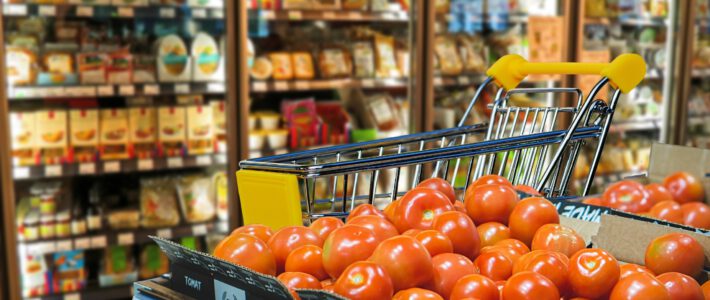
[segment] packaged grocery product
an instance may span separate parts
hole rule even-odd
[[[169,156],[182,156],[184,144],[186,139],[185,108],[178,106],[165,106],[158,109],[158,115],[159,133],[158,137],[159,141],[159,151],[162,155]]]
[[[132,83],[133,67],[133,58],[128,49],[120,49],[122,50],[114,51],[108,54],[109,60],[109,64],[107,72],[108,82],[116,84],[123,84]]]
[[[168,227],[177,225],[181,219],[178,212],[175,186],[172,180],[168,178],[145,178],[141,179],[140,200],[141,226],[148,228]]]
[[[192,42],[191,51],[196,66],[195,70],[196,74],[201,74],[205,76],[209,76],[215,74],[219,69],[221,57],[217,43],[211,36],[203,32],[199,32],[195,36]]]
[[[34,297],[49,294],[51,290],[51,284],[49,280],[51,273],[48,267],[43,254],[25,253],[23,255],[19,255],[20,259],[22,282],[22,291],[23,297]]]
[[[86,26],[84,24],[76,22],[67,22],[59,21],[54,23],[54,35],[57,41],[62,42],[77,43],[80,36],[82,26]]]
[[[56,293],[62,293],[75,292],[83,289],[86,285],[88,273],[85,267],[85,259],[83,250],[74,250],[59,252],[53,254],[54,269],[53,284],[53,291]]]
[[[343,9],[356,10],[367,10],[369,5],[369,0],[343,0],[342,3],[342,7]]]
[[[376,34],[374,38],[376,63],[376,75],[381,78],[400,77],[395,56],[395,45],[393,37],[379,34]]]
[[[293,78],[293,69],[292,60],[290,54],[285,52],[276,52],[269,55],[270,60],[273,67],[273,79],[278,80],[289,80]]]
[[[155,155],[157,136],[157,131],[156,110],[152,107],[133,107],[129,109],[129,124],[131,148],[131,156],[141,159],[151,158]]]
[[[208,221],[215,217],[216,210],[211,182],[211,178],[198,175],[192,175],[179,178],[177,182],[177,188],[180,201],[180,205],[184,219],[191,223]]]
[[[55,238],[56,234],[56,228],[55,224],[56,220],[56,216],[53,214],[44,214],[40,216],[39,235],[41,239],[51,239]]]
[[[70,123],[70,143],[73,155],[73,160],[80,162],[88,162],[95,161],[98,152],[99,140],[99,136],[98,132],[99,126],[99,111],[96,109],[74,109],[69,111]]]
[[[270,78],[273,74],[273,69],[274,71],[273,65],[270,59],[264,56],[262,56],[257,58],[254,62],[253,66],[251,67],[250,74],[252,78],[259,80],[265,80]]]
[[[144,6],[149,5],[149,1],[147,0],[111,0],[111,4],[116,5],[121,5],[140,6]],[[181,3],[173,3],[176,4],[183,4]],[[174,4],[172,3],[165,3],[168,4]]]
[[[289,143],[291,148],[308,147],[316,144],[319,121],[316,111],[315,99],[311,98],[304,99],[283,101],[281,107],[281,111],[286,121],[286,125],[289,129],[290,139]]]
[[[68,140],[67,135],[68,123],[66,111],[60,110],[41,110],[36,113],[36,127],[38,138],[38,148],[41,162],[45,164],[58,164],[68,160]]]
[[[312,57],[309,52],[294,52],[291,54],[293,64],[294,74],[295,79],[314,79],[315,74]]]
[[[16,47],[8,47],[6,51],[6,73],[8,84],[13,85],[26,85],[35,83],[37,74],[36,69],[37,57],[35,53],[28,49]]]
[[[78,82],[78,78],[74,72],[74,58],[71,53],[63,51],[48,51],[43,55],[42,62],[43,72],[39,73],[37,83],[41,85],[49,85],[70,84]]]
[[[168,258],[160,249],[157,245],[151,243],[151,244],[144,245],[140,251],[139,262],[140,267],[139,270],[139,277],[142,279],[148,279],[160,276],[169,272],[169,262]]]
[[[155,56],[151,55],[147,55],[133,54],[133,83],[151,83],[156,81],[156,60]]]
[[[38,49],[39,41],[37,36],[32,34],[25,34],[18,32],[13,32],[8,35],[7,39],[8,43],[8,46],[19,48],[21,49],[34,50]]]
[[[261,130],[253,130],[249,132],[248,137],[248,141],[249,149],[252,150],[260,150],[264,148],[265,137],[265,133]]]
[[[222,171],[218,171],[213,174],[212,179],[212,185],[214,197],[217,207],[217,215],[219,220],[226,221],[228,218],[228,178],[226,173]],[[285,139],[284,142],[285,145]]]
[[[107,76],[107,69],[109,65],[109,58],[105,53],[97,52],[86,52],[77,54],[77,62],[80,81],[83,84],[102,84],[106,82]]]
[[[225,108],[226,102],[221,100],[219,101],[211,101],[210,106],[212,107],[213,119],[213,125],[215,144],[215,152],[223,153],[226,152],[226,119]]]
[[[32,211],[24,216],[22,226],[22,231],[20,236],[20,240],[27,241],[34,241],[39,238],[40,218],[40,214],[36,211]]]
[[[447,14],[449,11],[450,4],[448,0],[436,0],[434,6],[435,4],[435,10],[437,14]]]
[[[396,50],[396,55],[397,67],[399,71],[400,75],[410,74],[410,56],[409,51],[400,47]]]
[[[352,47],[354,68],[354,72],[356,77],[363,78],[370,78],[375,77],[375,56],[371,41],[362,41],[353,43]]]
[[[128,127],[128,113],[126,109],[111,108],[113,109],[104,109],[100,111],[100,151],[101,159],[104,160],[127,159],[129,157],[128,148]]]
[[[463,69],[463,65],[458,54],[458,50],[455,39],[450,36],[437,36],[434,41],[435,45],[434,49],[439,61],[440,72],[445,75],[456,75],[461,73]]]
[[[321,144],[344,144],[348,142],[348,138],[350,134],[350,119],[345,111],[341,102],[339,101],[319,101],[316,107],[317,113],[322,121],[321,132],[322,139]],[[273,136],[269,133],[269,141],[271,142]],[[279,137],[278,133],[274,132],[277,141]]]
[[[161,81],[177,81],[188,80],[190,79],[189,68],[189,56],[184,41],[177,35],[171,34],[161,38],[158,42],[158,75]]]
[[[314,9],[316,4],[316,1],[310,0],[282,0],[281,3],[283,9]]]
[[[189,155],[196,155],[200,154],[213,153],[214,149],[213,144],[214,139],[212,106],[199,104],[197,105],[187,106],[187,124],[188,128],[187,137],[187,151]]]
[[[349,51],[339,46],[325,46],[320,52],[318,62],[321,75],[326,78],[330,78],[347,77],[351,75],[352,71],[352,66]]]
[[[138,228],[140,221],[140,214],[139,210],[135,209],[122,209],[112,211],[107,214],[107,220],[110,228],[115,229],[131,229]]]
[[[374,121],[379,131],[389,131],[399,127],[399,115],[393,100],[389,94],[377,94],[367,98],[366,100],[367,110]]]
[[[484,72],[487,67],[485,48],[483,40],[477,37],[464,35],[460,35],[457,37],[459,44],[459,50],[463,64],[465,70],[473,72]]]
[[[99,275],[99,284],[101,287],[117,285],[131,283],[137,281],[138,273],[135,267],[135,263],[132,252],[132,249],[126,246],[109,246],[104,251],[101,271]]]
[[[36,114],[32,112],[10,112],[10,123],[13,164],[16,165],[30,165],[36,163],[37,150]]]

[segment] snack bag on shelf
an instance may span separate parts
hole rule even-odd
[[[438,58],[440,70],[443,75],[457,75],[462,72],[464,67],[458,54],[458,49],[454,38],[449,36],[437,36],[434,41],[435,45],[435,52]]]
[[[169,262],[168,258],[160,249],[157,245],[151,243],[143,246],[140,252],[139,261],[139,278],[146,279],[154,278],[160,276],[169,272]]]
[[[152,107],[133,107],[129,109],[130,150],[131,157],[135,157],[139,159],[153,158],[156,150],[157,132],[156,110]]]
[[[177,196],[173,180],[166,178],[145,178],[141,180],[140,199],[141,225],[143,227],[150,228],[169,227],[177,225],[180,221],[180,218],[177,206]]]
[[[376,74],[378,78],[399,78],[401,75],[397,66],[397,62],[395,56],[395,47],[394,38],[391,36],[387,36],[379,34],[376,34],[374,38],[376,65]]]
[[[342,0],[342,7],[343,9],[352,10],[367,10],[369,5],[369,0]]]
[[[362,41],[358,42],[353,42],[352,47],[354,69],[354,73],[355,77],[362,78],[373,78],[375,75],[375,56],[373,48],[372,43],[368,41]]]
[[[323,122],[321,129],[321,143],[326,145],[331,144],[335,145],[348,143],[350,134],[350,119],[339,101],[333,101],[331,102],[321,102],[317,103],[316,108],[317,114]]]
[[[294,75],[292,60],[290,54],[286,52],[276,52],[269,55],[270,60],[273,67],[273,79],[278,80],[288,80],[292,79]]]
[[[135,267],[135,263],[132,251],[132,248],[125,246],[109,246],[104,251],[101,271],[99,274],[99,285],[102,287],[127,284],[137,281],[138,277],[138,273]]]
[[[58,164],[66,162],[69,158],[68,154],[68,143],[67,132],[68,128],[67,115],[66,111],[60,110],[43,110],[36,113],[36,127],[38,138],[38,146],[40,153],[40,161],[44,164]]]
[[[6,69],[7,83],[11,86],[32,84],[36,82],[37,78],[37,56],[35,52],[25,48],[11,46],[6,49]]]
[[[77,54],[77,62],[80,80],[81,84],[101,84],[106,83],[107,77],[107,70],[110,64],[109,58],[105,53],[97,52],[86,52]]]
[[[128,113],[126,109],[121,109],[113,108],[111,109],[103,109],[100,113],[100,146],[99,146],[101,158],[103,160],[127,159],[129,157],[128,146],[129,139],[128,138],[129,133],[128,118]]]
[[[22,283],[22,291],[23,297],[36,297],[52,293],[52,286],[50,281],[52,277],[52,274],[47,265],[44,255],[29,253],[20,253],[20,260]],[[26,252],[26,247],[25,250],[21,252]]]
[[[67,51],[49,51],[44,54],[42,60],[43,72],[40,72],[37,81],[38,84],[43,85],[51,85],[74,84],[78,83],[78,78],[74,68],[74,59],[73,54]]]
[[[177,187],[180,204],[183,215],[186,221],[191,223],[204,222],[213,219],[216,213],[216,209],[214,199],[214,195],[211,188],[211,178],[198,175],[190,175],[178,179],[177,183]]]
[[[212,107],[208,105],[198,104],[198,105],[187,106],[187,123],[188,127],[187,138],[187,151],[189,155],[194,155],[212,153],[214,149],[213,145],[214,143],[213,118]]]
[[[486,57],[487,56],[485,44],[481,38],[477,36],[472,36],[460,35],[457,37],[459,45],[459,51],[463,65],[464,70],[471,72],[477,72],[484,73],[488,65]]]
[[[36,163],[37,155],[37,142],[36,119],[36,114],[33,112],[10,112],[10,122],[13,164],[14,165],[31,165]]]
[[[315,145],[317,144],[317,133],[320,125],[320,121],[317,115],[315,100],[311,98],[299,100],[291,100],[283,101],[281,105],[281,112],[285,119],[288,128],[290,132],[290,147],[293,149]]]
[[[184,147],[186,140],[186,125],[185,123],[186,111],[184,107],[176,106],[167,106],[158,108],[159,140],[159,152],[164,156],[182,156]]]
[[[120,84],[125,84],[132,83],[133,79],[133,58],[128,49],[120,49],[122,50],[115,51],[108,54],[110,63],[108,68],[107,75],[109,83]]]
[[[139,227],[140,223],[140,211],[134,208],[127,208],[123,209],[115,210],[109,212],[107,215],[107,220],[110,228],[115,229],[134,229]]]
[[[85,265],[84,250],[73,250],[54,253],[53,258],[54,266],[53,289],[55,293],[64,293],[80,291],[85,288],[87,279],[88,272],[85,269]]]
[[[306,80],[315,78],[315,74],[312,57],[310,53],[303,51],[305,52],[295,52],[291,53],[292,58],[292,62],[294,77],[296,79],[304,79]]]
[[[80,162],[91,162],[95,161],[98,153],[99,141],[99,109],[74,109],[69,111],[70,117],[70,138],[71,152],[73,157],[73,161]]]
[[[137,54],[133,56],[133,83],[152,83],[156,81],[156,60],[155,56],[149,55],[143,55]]]

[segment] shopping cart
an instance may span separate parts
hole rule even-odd
[[[507,55],[498,60],[487,72],[488,77],[478,88],[457,128],[453,128],[281,155],[245,160],[240,163],[237,179],[244,224],[262,223],[276,228],[307,223],[316,218],[326,216],[343,217],[359,203],[370,203],[382,208],[427,177],[441,177],[452,183],[460,196],[470,183],[485,174],[497,174],[505,177],[514,184],[530,185],[548,197],[564,197],[570,194],[568,185],[583,145],[587,144],[594,149],[581,194],[588,194],[601,155],[616,105],[621,93],[629,93],[643,78],[647,69],[641,56],[633,54],[623,54],[609,63],[531,63],[516,55]],[[575,88],[536,88],[514,89],[529,74],[595,74],[603,76],[583,100],[583,92]],[[511,104],[510,97],[522,93],[573,94],[576,104],[565,107],[519,107]],[[491,82],[499,86],[492,108],[489,124],[464,125],[476,102]],[[608,85],[612,87],[611,102],[595,99],[596,95]],[[568,127],[562,124],[562,115],[567,115]]]

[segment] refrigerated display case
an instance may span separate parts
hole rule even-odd
[[[709,3],[706,1],[693,1],[694,15],[691,19],[696,21],[689,28],[692,32],[689,54],[690,58],[689,79],[687,84],[688,88],[688,101],[686,109],[684,110],[687,117],[687,122],[681,142],[693,147],[706,148],[710,147],[710,102],[710,88],[708,78],[710,74],[710,20]]]
[[[234,177],[235,141],[229,131],[238,131],[228,112],[235,104],[234,92],[226,88],[234,82],[232,55],[234,29],[227,25],[234,23],[234,2],[217,0],[99,0],[23,1],[7,0],[2,5],[2,41],[5,54],[3,76],[6,81],[0,118],[10,126],[1,136],[11,141],[0,165],[10,164],[3,178],[3,224],[9,274],[19,274],[8,281],[11,299],[27,298],[52,299],[124,299],[131,296],[131,284],[138,279],[155,277],[167,271],[168,261],[147,236],[163,236],[193,248],[209,251],[215,240],[212,234],[227,232],[237,213],[230,212],[228,200],[233,190],[227,182]]]

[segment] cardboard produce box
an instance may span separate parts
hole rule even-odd
[[[705,192],[705,200],[706,204],[710,204],[710,150],[683,146],[654,143],[651,148],[650,161],[648,168],[647,178],[652,182],[662,183],[665,177],[676,171],[684,171],[691,174],[700,180],[703,185]]]

